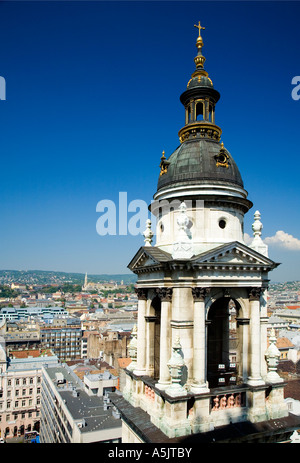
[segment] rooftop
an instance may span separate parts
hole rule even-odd
[[[54,365],[58,364],[58,359],[56,356],[52,355],[53,356],[42,356],[38,357],[26,358],[10,359],[7,370],[10,372],[15,371],[31,370],[40,369],[44,366]]]
[[[122,426],[118,414],[115,418],[114,413],[113,405],[106,410],[105,404],[107,400],[105,397],[89,396],[83,389],[82,384],[78,377],[65,365],[59,365],[54,367],[50,367],[46,369],[47,373],[55,385],[57,391],[63,400],[67,408],[75,421],[82,422],[84,419],[84,425],[81,429],[81,432],[86,433],[103,429],[117,428]],[[60,375],[60,382],[56,381]]]

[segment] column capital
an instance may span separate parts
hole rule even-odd
[[[192,287],[192,293],[194,301],[204,301],[206,296],[210,293],[210,288],[204,287]]]
[[[259,301],[262,294],[263,294],[264,290],[264,288],[258,287],[251,287],[253,288],[248,288],[249,300],[251,301],[255,301],[253,300]]]
[[[168,287],[163,287],[159,288],[156,288],[155,291],[157,295],[163,303],[164,302],[171,302],[172,298],[173,289]]]
[[[137,295],[139,301],[140,300],[145,300],[143,301],[147,300],[148,289],[144,288],[135,288],[135,291]]]

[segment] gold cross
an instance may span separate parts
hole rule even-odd
[[[205,29],[205,27],[202,27],[200,23],[200,20],[198,24],[199,25],[194,25],[194,27],[198,28],[199,32],[199,37],[201,37],[201,29]]]

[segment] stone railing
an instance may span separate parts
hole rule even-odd
[[[146,385],[145,386],[145,394],[146,398],[147,398],[152,401],[154,401],[155,397],[155,393],[153,389],[150,387]]]
[[[234,392],[230,393],[226,393],[217,395],[211,398],[211,411],[217,411],[234,408],[242,407],[244,406],[245,398],[243,393],[241,392]]]

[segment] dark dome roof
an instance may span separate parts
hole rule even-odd
[[[197,75],[190,79],[187,85],[188,90],[189,89],[195,87],[209,87],[213,88],[213,84],[211,80],[208,76],[201,75]]]
[[[174,187],[188,185],[201,185],[214,182],[213,183],[217,185],[228,185],[230,184],[235,186],[244,187],[241,175],[235,162],[229,152],[225,148],[225,151],[228,156],[228,167],[218,166],[215,157],[220,154],[221,145],[218,141],[210,139],[194,139],[192,140],[187,140],[180,145],[172,154],[168,159],[169,164],[167,172],[159,177],[157,191],[165,187]]]

